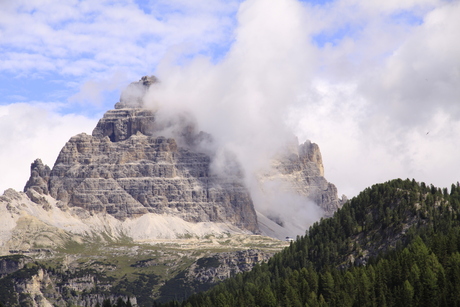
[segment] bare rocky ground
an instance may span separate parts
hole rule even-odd
[[[0,257],[0,301],[9,306],[83,306],[93,306],[108,298],[114,301],[120,297],[138,306],[151,306],[154,300],[165,301],[172,299],[182,299],[197,291],[206,290],[216,283],[237,273],[250,270],[255,264],[266,261],[276,252],[287,246],[287,242],[259,235],[232,234],[224,234],[217,236],[210,235],[203,238],[192,237],[179,239],[162,239],[146,243],[134,242],[127,238],[115,240],[104,240],[86,237],[80,242],[70,240],[56,248],[35,248],[19,251],[11,250],[11,254]]]
[[[140,306],[151,306],[154,300],[166,301],[172,299],[181,299],[195,292],[205,290],[216,283],[237,273],[250,270],[255,264],[266,261],[276,252],[287,246],[286,242],[236,229],[227,224],[209,223],[189,223],[179,218],[149,213],[137,218],[121,221],[107,214],[95,214],[80,208],[64,208],[50,196],[20,192],[9,189],[0,198],[0,287],[0,302],[7,306],[94,306],[106,299],[116,300],[120,297]],[[31,201],[30,196],[36,196],[41,204]],[[154,231],[161,236],[154,238],[149,234]]]
[[[338,197],[336,187],[324,178],[324,169],[319,147],[310,141],[299,145],[297,139],[287,140],[285,146],[254,178],[254,183],[248,184],[236,155],[230,152],[221,153],[210,134],[199,130],[191,114],[178,114],[162,119],[157,111],[143,107],[143,96],[158,79],[154,77],[144,77],[138,82],[134,82],[122,94],[114,109],[106,112],[90,136],[83,133],[73,137],[65,144],[52,168],[44,165],[39,158],[31,164],[31,175],[22,193],[10,189],[0,196],[0,302],[7,306],[94,306],[106,299],[130,299],[135,306],[150,306],[156,300],[182,299],[239,272],[250,270],[256,264],[266,261],[276,252],[287,246],[286,242],[276,239],[303,233],[308,226],[321,217],[331,216],[347,199]]]

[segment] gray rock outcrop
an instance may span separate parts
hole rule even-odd
[[[282,189],[304,196],[313,201],[324,210],[326,216],[332,216],[335,211],[342,206],[346,199],[346,197],[339,199],[336,186],[327,181],[324,176],[324,168],[321,153],[318,145],[308,140],[306,142],[292,148],[290,153],[282,156],[274,160],[272,164],[274,171],[265,175],[266,179],[282,181]]]
[[[30,177],[25,186],[24,191],[31,189],[37,191],[38,193],[48,195],[49,191],[48,190],[49,175],[50,177],[51,169],[46,165],[44,165],[41,159],[36,159],[31,165],[31,173]]]
[[[225,222],[257,233],[257,221],[251,198],[240,178],[221,178],[210,173],[210,157],[205,154],[178,147],[174,139],[148,136],[138,132],[125,140],[112,142],[108,136],[98,137],[81,134],[71,138],[61,151],[50,175],[49,184],[50,195],[69,206],[77,206],[93,212],[106,212],[120,219],[139,216],[146,213],[168,214],[177,216],[192,222]]]
[[[50,195],[61,202],[61,206],[80,207],[92,212],[106,212],[121,220],[149,213],[174,215],[190,222],[217,222],[228,223],[245,230],[258,233],[257,219],[251,197],[240,176],[219,176],[211,173],[210,169],[211,157],[192,148],[195,139],[205,138],[203,133],[194,133],[193,127],[185,126],[185,131],[182,135],[187,141],[183,146],[179,146],[175,139],[158,136],[153,136],[155,121],[155,112],[138,107],[139,101],[134,96],[143,94],[148,86],[156,82],[154,78],[143,78],[140,82],[131,84],[136,90],[128,88],[129,96],[125,91],[115,110],[109,110],[99,122],[91,135],[83,133],[71,138],[61,151],[51,172],[38,160],[32,164],[32,175],[25,187],[25,191],[34,190]]]
[[[108,110],[90,135],[83,133],[72,137],[61,151],[52,170],[38,159],[31,165],[31,176],[24,189],[33,201],[45,206],[47,201],[39,196],[48,194],[59,201],[62,207],[80,207],[92,212],[104,212],[122,220],[150,213],[173,215],[190,222],[224,222],[254,233],[260,232],[250,191],[245,185],[238,163],[229,154],[228,173],[224,175],[217,175],[211,171],[212,153],[199,150],[202,142],[213,142],[209,134],[195,131],[195,125],[186,114],[179,114],[170,121],[158,120],[156,111],[143,108],[143,98],[149,87],[159,81],[154,77],[144,77],[138,82],[134,82],[124,91],[114,110]],[[269,180],[283,182],[282,189],[312,200],[330,216],[341,206],[343,201],[338,198],[336,187],[325,179],[321,155],[317,145],[308,141],[300,146],[296,144],[289,152],[273,160],[272,170],[260,177],[262,181]],[[172,125],[175,130],[172,137],[162,131],[172,131]]]
[[[214,284],[221,281],[234,276],[239,273],[249,271],[256,265],[267,261],[272,257],[274,253],[268,253],[260,250],[252,249],[239,251],[218,253],[205,258],[201,258],[194,263],[187,269],[186,276],[189,280],[189,282],[195,281],[201,283],[201,284],[208,283]]]
[[[0,277],[17,271],[21,269],[28,263],[32,261],[32,259],[28,257],[21,255],[17,255],[19,256],[11,257],[4,257],[0,258]]]
[[[178,292],[184,298],[188,297],[190,294],[208,290],[213,286],[226,279],[234,276],[239,273],[250,271],[256,265],[267,261],[275,254],[254,249],[240,251],[216,253],[197,259],[194,263],[167,282],[160,289],[161,297],[170,297]]]

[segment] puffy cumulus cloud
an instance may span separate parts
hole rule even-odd
[[[432,117],[435,112],[442,110],[448,110],[454,117],[458,119],[460,108],[459,100],[460,94],[460,88],[454,84],[459,84],[460,78],[460,43],[456,38],[456,33],[460,26],[460,2],[456,1],[435,9],[426,15],[423,24],[416,28],[402,45],[394,51],[392,55],[385,64],[381,71],[382,77],[375,77],[363,84],[370,91],[363,90],[369,98],[379,104],[386,113],[390,112],[400,122],[408,124],[421,124]],[[414,112],[415,107],[419,110]]]
[[[197,2],[171,1],[130,1],[126,0],[108,1],[69,1],[41,0],[23,1],[0,1],[0,53],[0,72],[18,78],[28,78],[49,79],[51,75],[56,79],[64,80],[73,79],[77,86],[70,89],[75,97],[70,102],[74,103],[81,98],[88,103],[92,98],[97,105],[101,101],[100,91],[110,91],[110,87],[101,87],[123,71],[125,84],[139,77],[152,72],[165,53],[170,52],[183,56],[178,61],[186,60],[191,54],[202,53],[219,57],[219,47],[223,48],[232,41],[232,31],[234,24],[233,14],[237,8],[237,1],[210,0]],[[29,96],[29,100],[41,100],[40,97]],[[99,87],[99,94],[94,90]],[[110,101],[107,107],[114,102]]]
[[[352,196],[370,185],[397,177],[410,178],[445,187],[459,180],[460,163],[454,158],[459,156],[460,46],[458,37],[460,1],[427,0],[379,1],[343,0],[329,1],[322,5],[292,0],[274,0],[220,1],[216,0],[194,1],[179,0],[142,2],[122,1],[32,1],[0,1],[0,69],[18,77],[46,78],[47,74],[65,76],[75,95],[71,102],[104,100],[104,93],[123,83],[138,80],[140,76],[155,73],[161,81],[149,98],[150,105],[161,105],[161,112],[165,114],[185,109],[194,114],[199,128],[212,133],[219,144],[237,154],[248,172],[266,166],[267,158],[285,144],[293,131],[301,141],[309,139],[320,145],[327,179],[337,185],[340,193]],[[22,125],[8,124],[3,114],[1,129],[12,133],[2,133],[2,153],[22,146],[6,144],[23,130],[34,136],[35,130],[24,121]],[[25,165],[12,155],[7,165]],[[59,122],[56,112],[48,111],[43,117],[50,116]],[[68,134],[61,128],[64,140],[83,129]],[[42,123],[47,133],[55,133],[47,123]],[[12,94],[34,100],[19,91]],[[28,163],[42,154],[24,158]],[[6,98],[9,93],[4,88],[1,92]],[[34,106],[26,105],[25,112]]]
[[[360,27],[340,37],[335,44],[326,44],[319,49],[323,64],[309,92],[300,97],[296,109],[292,111],[301,135],[305,135],[319,143],[323,153],[327,178],[338,185],[340,191],[352,196],[371,184],[398,177],[411,178],[440,186],[447,186],[459,180],[458,172],[460,165],[454,161],[460,152],[458,144],[459,128],[460,88],[454,84],[460,84],[460,43],[455,38],[459,27],[460,1],[440,1],[388,3],[384,10],[368,9],[369,2],[354,1],[355,18],[363,12],[369,12],[369,16],[359,17]],[[420,20],[414,22],[396,17],[403,9],[418,15]],[[335,18],[334,10],[348,2],[338,0],[331,9],[331,21]],[[344,13],[340,22],[357,23]]]
[[[2,32],[1,44],[4,55],[0,63],[0,68],[18,72],[35,71],[34,57],[40,56],[44,57],[38,62],[49,64],[40,68],[78,76],[104,70],[127,68],[135,73],[146,69],[151,71],[157,62],[169,48],[175,48],[179,45],[184,45],[196,52],[209,50],[209,44],[216,44],[227,39],[233,21],[227,16],[235,7],[234,2],[208,1],[207,6],[202,4],[184,5],[179,1],[159,1],[142,7],[131,1],[62,1],[34,1],[2,1],[0,13],[0,28]],[[16,61],[21,58],[31,58],[31,61]]]
[[[106,76],[106,78],[101,78],[101,80],[89,80],[83,83],[80,87],[80,91],[68,98],[69,102],[79,105],[86,105],[91,104],[102,105],[105,99],[105,94],[108,92],[112,92],[117,90],[121,88],[125,83],[126,78],[126,74],[119,71],[110,76]]]
[[[0,148],[0,168],[1,172],[0,181],[0,194],[7,188],[13,188],[21,192],[30,175],[30,165],[35,159],[40,158],[46,164],[52,167],[61,149],[70,138],[72,136],[82,132],[90,133],[96,124],[96,121],[79,115],[60,115],[53,110],[54,109],[51,105],[19,103],[0,106],[0,137],[2,144]]]
[[[267,180],[263,185],[256,176],[270,167],[270,161],[274,156],[293,142],[297,142],[286,120],[289,114],[289,107],[297,100],[297,96],[309,81],[316,66],[316,50],[310,44],[308,19],[303,5],[297,1],[287,0],[274,1],[268,6],[264,0],[250,0],[240,6],[237,17],[239,23],[235,35],[235,40],[225,58],[217,64],[207,57],[196,57],[186,65],[176,66],[167,61],[161,63],[156,73],[161,82],[152,86],[145,100],[147,105],[158,110],[156,121],[169,117],[173,114],[184,111],[193,114],[199,129],[211,133],[217,148],[214,158],[213,170],[217,172],[229,172],[229,158],[227,152],[234,153],[243,168],[246,184],[250,188],[256,209],[264,214],[284,221],[291,235],[302,234],[311,222],[322,215],[317,205],[298,195],[287,192],[281,193],[282,184]],[[297,218],[293,218],[293,212],[297,212]],[[272,193],[273,189],[280,193]]]
[[[363,1],[339,0],[321,6],[285,0],[278,0],[264,6],[260,1],[246,1],[240,5],[234,43],[224,59],[216,64],[207,57],[196,57],[186,65],[176,66],[165,60],[156,71],[162,82],[157,92],[151,92],[152,101],[163,104],[172,109],[185,107],[195,114],[201,129],[212,132],[226,146],[237,152],[247,169],[262,167],[267,157],[281,147],[292,130],[301,140],[310,139],[319,144],[323,154],[327,178],[338,186],[340,192],[352,197],[369,185],[399,177],[412,178],[441,186],[448,186],[459,179],[457,170],[460,166],[455,162],[460,146],[456,146],[459,134],[458,128],[459,74],[458,42],[455,38],[459,20],[459,1],[388,1],[382,7]]]
[[[283,120],[287,104],[295,98],[295,94],[304,82],[305,74],[309,69],[309,58],[301,52],[308,50],[308,37],[302,32],[302,25],[307,25],[299,12],[303,7],[295,1],[276,1],[273,6],[264,6],[261,1],[248,1],[241,6],[238,15],[240,25],[236,34],[235,42],[224,60],[217,64],[204,57],[195,58],[189,65],[172,67],[169,62],[158,67],[158,73],[161,83],[154,87],[148,100],[150,104],[161,103],[160,111],[167,109],[186,109],[194,114],[201,130],[208,131],[217,136],[217,141],[230,146],[239,151],[249,151],[241,157],[254,160],[247,164],[256,165],[259,161],[257,156],[262,154],[271,155],[278,147],[281,139],[286,139],[287,131]],[[293,60],[297,62],[296,68],[290,64]]]
[[[150,97],[146,98],[148,104],[154,107],[159,103],[161,112],[167,109],[186,109],[195,115],[200,129],[211,132],[224,144],[231,144],[243,151],[256,152],[269,156],[279,149],[281,139],[285,141],[289,132],[284,120],[287,115],[287,106],[295,100],[296,96],[310,76],[309,72],[314,65],[314,50],[308,43],[309,38],[305,33],[309,26],[304,17],[303,6],[295,1],[277,1],[268,7],[261,1],[248,1],[241,6],[238,13],[239,25],[234,43],[225,58],[216,65],[207,57],[197,57],[186,66],[172,66],[170,62],[161,63],[156,72],[161,81],[150,93]],[[245,158],[250,159],[252,155],[248,153]],[[257,164],[257,159],[249,164]]]

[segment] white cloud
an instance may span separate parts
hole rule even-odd
[[[419,11],[427,8],[431,8],[443,2],[436,0],[381,0],[373,1],[351,0],[346,0],[342,1],[338,1],[348,7],[360,7],[373,12],[378,13],[392,13],[397,12],[401,10],[409,10],[413,12],[419,12]]]
[[[204,57],[194,59],[189,65],[182,67],[174,67],[168,61],[158,68],[158,75],[162,83],[151,92],[151,100],[165,108],[186,108],[195,115],[202,130],[211,132],[224,144],[231,144],[235,150],[248,151],[239,158],[251,160],[248,165],[260,160],[260,155],[270,156],[280,147],[280,140],[285,141],[289,135],[283,118],[287,115],[287,108],[295,99],[298,92],[305,83],[313,66],[312,59],[313,48],[309,46],[304,26],[308,25],[302,15],[302,6],[294,1],[279,1],[268,7],[261,1],[248,1],[240,9],[238,16],[240,23],[234,44],[224,60],[217,64]]]
[[[367,2],[338,1],[323,7],[301,6],[298,2],[280,0],[265,6],[258,1],[247,1],[241,5],[235,43],[224,61],[215,65],[205,58],[197,58],[185,67],[173,67],[167,63],[157,71],[165,86],[155,99],[168,105],[185,104],[195,112],[202,129],[217,134],[224,143],[231,143],[233,150],[241,150],[247,165],[257,166],[262,160],[260,154],[269,152],[280,144],[279,140],[286,137],[286,120],[302,141],[307,138],[319,144],[323,153],[327,178],[338,186],[340,192],[352,197],[369,185],[399,177],[411,178],[446,187],[460,179],[457,171],[460,167],[455,158],[459,153],[456,145],[459,134],[458,110],[460,106],[459,71],[458,42],[455,38],[458,27],[459,2],[388,2],[381,11]],[[316,48],[311,42],[311,36],[320,33],[331,35],[346,24],[352,29],[338,35],[335,42]],[[400,20],[393,16],[409,10],[422,23]]]
[[[302,141],[307,138],[319,144],[323,154],[327,179],[337,185],[340,192],[352,196],[371,184],[397,177],[411,177],[441,186],[447,186],[459,180],[458,148],[460,111],[460,42],[457,38],[460,25],[460,2],[435,0],[379,1],[337,0],[321,6],[290,0],[256,1],[164,1],[144,2],[141,6],[129,1],[0,1],[0,70],[19,78],[47,78],[48,74],[60,76],[75,93],[70,101],[89,109],[87,102],[101,103],[105,92],[156,71],[162,80],[162,90],[153,98],[173,108],[184,104],[195,113],[201,128],[220,136],[221,141],[242,152],[259,154],[276,149],[291,127]],[[16,127],[11,114],[0,122],[3,128],[12,126],[1,135],[3,164],[28,166],[37,156],[21,158],[5,152],[22,146],[22,136],[31,143],[35,121],[29,119]],[[12,105],[1,107],[19,118],[31,116],[26,111],[34,107],[28,104],[22,114]],[[260,163],[257,155],[245,154],[247,165]],[[219,61],[210,58],[231,44],[229,53],[218,54]],[[37,120],[48,134],[59,133]],[[34,97],[16,91],[28,101],[33,101]],[[50,111],[42,116],[56,116],[54,121],[59,122],[58,115]],[[67,139],[79,130],[62,136]],[[240,24],[235,25],[236,10]]]
[[[69,101],[78,104],[82,105],[95,104],[101,105],[104,99],[104,92],[114,91],[123,87],[126,79],[126,74],[120,72],[116,72],[111,76],[106,76],[107,79],[98,81],[94,80],[90,80],[81,85],[80,90],[78,93],[70,97],[69,96]]]
[[[129,65],[131,70],[142,71],[146,66],[153,70],[155,65],[167,49],[185,42],[192,43],[196,51],[205,50],[211,45],[227,39],[228,30],[231,26],[231,19],[226,16],[219,16],[235,7],[231,2],[209,1],[211,6],[197,5],[189,5],[180,8],[181,3],[170,2],[164,11],[154,11],[162,8],[154,7],[151,13],[147,14],[134,3],[122,1],[111,2],[77,1],[73,2],[39,1],[2,2],[3,8],[0,12],[0,27],[2,34],[1,46],[15,51],[6,55],[0,63],[0,68],[11,70],[15,72],[34,69],[27,63],[14,62],[15,65],[7,65],[15,54],[42,56],[40,63],[56,70],[66,69],[65,73],[81,75],[81,70],[86,70],[86,75],[105,66],[125,67]],[[146,44],[156,48],[145,49]],[[78,59],[84,56],[84,61]]]
[[[316,8],[315,16],[326,16],[323,28],[333,32],[338,26],[349,24],[359,25],[332,44],[327,44],[319,50],[322,66],[316,74],[317,80],[309,91],[300,100],[294,116],[300,120],[298,133],[318,142],[323,153],[327,178],[338,185],[339,191],[353,196],[368,185],[398,177],[412,178],[445,187],[459,180],[459,165],[454,158],[459,155],[458,142],[459,130],[460,88],[454,84],[460,84],[460,43],[456,38],[459,27],[460,1],[390,2],[378,9],[374,2],[353,1],[353,7],[347,1],[337,1],[325,10]],[[419,17],[421,23],[403,22],[393,17],[405,10]],[[439,131],[433,136],[433,130]]]

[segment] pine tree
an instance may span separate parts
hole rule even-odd
[[[329,271],[324,274],[321,275],[321,280],[320,278],[321,284],[321,292],[320,292],[323,296],[326,302],[331,304],[333,306],[335,289],[334,279],[332,276],[331,272],[329,272]]]
[[[115,306],[118,307],[126,307],[126,304],[121,297],[119,297]]]

